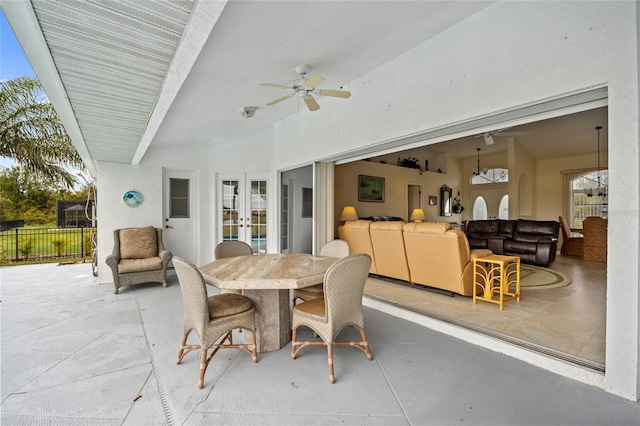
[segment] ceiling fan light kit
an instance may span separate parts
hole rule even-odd
[[[283,101],[297,94],[299,98],[303,100],[310,111],[315,111],[321,108],[318,102],[313,98],[312,94],[346,99],[350,97],[351,92],[342,90],[333,90],[329,89],[323,90],[315,89],[320,84],[327,80],[321,76],[313,75],[308,78],[306,76],[310,69],[309,65],[299,65],[294,68],[295,72],[301,76],[293,82],[292,86],[287,86],[269,83],[261,83],[260,86],[271,87],[281,89],[291,90],[290,94],[269,102],[265,105],[271,106]]]
[[[254,116],[257,109],[257,107],[242,107],[238,112],[245,118],[250,118]]]

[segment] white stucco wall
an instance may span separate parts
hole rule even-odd
[[[639,229],[638,76],[638,3],[629,2],[499,2],[350,84],[352,95],[348,102],[330,102],[323,98],[323,109],[313,113],[301,113],[274,126],[276,168],[311,158],[332,158],[367,145],[373,146],[398,137],[556,97],[604,85],[609,89],[609,171],[610,175],[609,256],[609,285],[607,315],[607,348],[605,389],[636,400],[639,390],[639,270]]]
[[[162,227],[162,167],[158,165],[143,165],[135,166],[113,163],[99,163],[98,170],[97,212],[98,218],[98,254],[99,258],[98,283],[114,283],[110,268],[104,263],[107,255],[111,253],[113,248],[113,230],[122,228],[142,226]],[[138,190],[143,196],[143,203],[138,207],[129,207],[122,202],[122,194],[129,190]]]
[[[122,228],[152,225],[158,227],[163,226],[163,169],[196,171],[198,181],[196,194],[198,207],[196,230],[198,234],[198,258],[192,260],[199,265],[212,260],[215,246],[220,240],[216,227],[216,214],[218,191],[216,184],[218,176],[241,171],[248,173],[265,173],[269,175],[270,194],[268,207],[271,212],[277,211],[277,175],[272,169],[273,148],[271,128],[234,136],[203,145],[195,145],[185,141],[179,141],[174,145],[152,146],[138,166],[114,163],[99,163],[98,168],[98,209],[99,225],[98,234],[99,244],[98,251],[100,264],[98,282],[102,284],[114,282],[111,273],[105,263],[106,256],[111,253],[113,246],[113,230]],[[122,193],[134,188],[143,194],[144,202],[139,208],[129,208],[121,202]],[[275,236],[277,228],[275,223],[269,225],[268,232]],[[274,238],[270,252],[275,249],[276,242]]]
[[[380,145],[392,139],[599,86],[607,86],[609,97],[609,255],[608,276],[606,374],[601,384],[607,390],[630,399],[638,399],[640,384],[639,356],[639,225],[640,187],[638,59],[638,24],[640,14],[637,2],[499,2],[348,85],[353,95],[348,101],[324,98],[321,110],[311,113],[303,111],[276,124],[273,131],[243,134],[196,149],[167,150],[153,146],[139,167],[105,164],[98,165],[100,238],[99,248],[102,258],[111,248],[111,231],[124,225],[162,224],[162,166],[173,167],[181,163],[200,170],[201,188],[200,220],[204,246],[211,250],[215,240],[215,177],[224,172],[268,171],[272,177],[271,188],[276,195],[277,170],[295,167],[314,161],[347,156],[350,151]],[[119,202],[122,192],[134,188],[145,194],[145,204],[134,211]],[[569,366],[553,371],[588,382],[593,381]],[[276,197],[272,197],[273,211],[278,207]],[[100,272],[100,281],[105,280],[103,267]]]

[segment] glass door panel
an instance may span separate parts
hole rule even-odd
[[[169,196],[170,197],[169,216],[171,218],[190,218],[189,184],[189,179],[183,179],[169,178],[170,193]]]
[[[263,180],[251,180],[251,189],[249,194],[251,210],[250,223],[248,217],[247,228],[250,232],[249,236],[254,253],[266,253],[267,235],[267,181]]]
[[[239,232],[240,228],[239,201],[238,193],[239,189],[239,180],[223,180],[221,189],[222,197],[222,241],[237,240],[240,238]]]
[[[218,225],[219,239],[222,241],[239,240],[251,245],[254,253],[267,253],[267,195],[268,179],[252,179],[243,174],[233,178],[221,177],[218,181],[220,215],[218,219]]]
[[[470,193],[471,205],[473,206],[472,215],[472,220],[501,219],[509,219],[508,199],[507,188],[503,187],[495,188],[471,189]]]

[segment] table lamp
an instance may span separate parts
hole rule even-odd
[[[417,208],[413,210],[413,211],[410,218],[410,221],[419,222],[421,222],[426,219],[425,213],[424,212],[422,208]]]
[[[345,206],[340,216],[339,220],[342,221],[354,221],[359,219],[357,213],[354,206]]]

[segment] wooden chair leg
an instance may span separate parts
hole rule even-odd
[[[256,331],[253,331],[252,334],[252,342],[253,348],[252,353],[251,355],[254,363],[256,363],[258,362],[257,353],[257,348]]]
[[[368,343],[364,329],[360,329],[361,338],[362,344],[363,344],[365,353],[367,357],[370,362],[373,358]]]
[[[187,340],[188,334],[185,334],[182,339],[179,351],[177,358],[176,364],[180,364],[183,357],[185,353],[184,353]]]
[[[331,384],[335,383],[334,373],[333,358],[333,345],[331,344],[327,344],[328,361],[329,375],[329,380]]]
[[[297,329],[293,329],[292,332],[291,352],[291,357],[294,361],[296,357],[296,343],[297,333]]]
[[[206,373],[207,361],[207,349],[202,349],[201,354],[201,361],[199,374],[198,383],[198,388],[201,389],[203,388],[204,379],[205,371]]]

